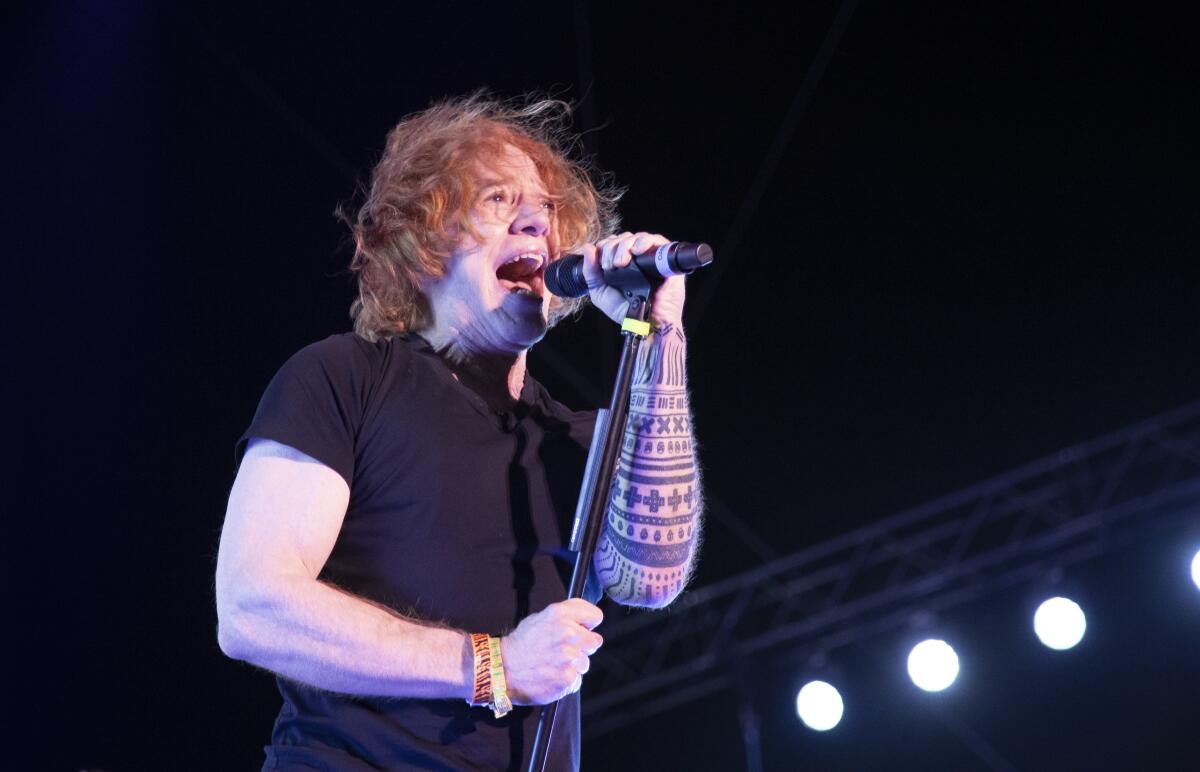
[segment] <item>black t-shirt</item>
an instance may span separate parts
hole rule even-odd
[[[595,416],[571,411],[551,398],[528,374],[519,404],[500,415],[454,377],[446,365],[418,335],[371,342],[345,333],[306,347],[288,361],[268,386],[251,425],[238,442],[238,458],[252,436],[287,444],[329,466],[347,480],[351,493],[344,524],[319,579],[408,615],[470,632],[507,633],[524,617],[566,597],[570,553],[565,550]],[[520,769],[527,765],[539,711],[523,706],[498,721],[487,708],[470,708],[464,700],[428,700],[339,696],[280,678],[279,686],[284,702],[276,722],[264,769],[370,770],[385,769]],[[577,769],[579,749],[578,697],[574,695],[560,703],[548,760],[550,769]]]

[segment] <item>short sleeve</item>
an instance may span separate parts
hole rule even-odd
[[[258,437],[272,440],[290,446],[330,467],[352,486],[355,464],[355,443],[374,379],[371,344],[349,334],[331,337],[302,349],[288,360],[272,379],[261,399],[251,424],[238,440],[235,450],[235,460],[239,463],[251,438]]]

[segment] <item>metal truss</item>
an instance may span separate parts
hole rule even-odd
[[[583,705],[585,734],[594,737],[733,685],[743,661],[787,652],[793,656],[812,656],[909,623],[915,615],[947,609],[1099,554],[1149,527],[1170,525],[1200,509],[1200,406],[1199,402],[1032,462],[1004,474],[719,582],[687,593],[668,610],[634,613],[605,626],[605,645],[587,677]]]

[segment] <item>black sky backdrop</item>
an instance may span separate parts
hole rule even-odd
[[[504,96],[547,90],[579,104],[577,123],[598,163],[629,189],[621,208],[626,227],[714,245],[721,269],[689,281],[690,371],[707,488],[782,555],[1140,419],[1200,399],[1200,217],[1198,14],[1182,5],[858,1],[810,96],[796,97],[843,3],[677,5],[560,3],[157,4],[130,2],[51,2],[6,8],[2,69],[6,318],[12,371],[8,557],[10,740],[23,769],[256,769],[279,701],[270,677],[223,658],[216,646],[211,577],[225,500],[234,475],[232,448],[272,373],[300,346],[350,327],[347,235],[331,213],[364,182],[391,124],[436,98],[487,87]],[[901,672],[905,634],[879,637],[834,654],[849,702],[844,726],[824,737],[803,730],[794,718],[795,663],[759,663],[755,690],[767,769],[989,769],[961,738],[973,732],[1014,769],[1186,769],[1199,687],[1200,600],[1183,570],[1200,537],[1194,526],[1131,545],[1070,572],[1089,601],[1090,633],[1078,653],[1051,656],[1029,636],[1024,587],[945,615],[944,623],[970,643],[960,688],[935,698],[915,694]],[[585,744],[585,768],[744,768],[734,702],[725,694]],[[616,335],[593,312],[550,335],[531,367],[565,403],[581,406],[612,377]],[[726,529],[711,522],[696,584],[728,577],[760,561]],[[764,163],[794,105],[804,106],[774,161]],[[552,361],[565,360],[592,386],[579,389]],[[757,176],[766,184],[739,220]]]

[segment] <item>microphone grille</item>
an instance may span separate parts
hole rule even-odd
[[[567,297],[571,298],[585,296],[588,292],[586,282],[583,276],[581,255],[567,255],[547,267],[544,276],[545,287],[553,294],[559,297]]]

